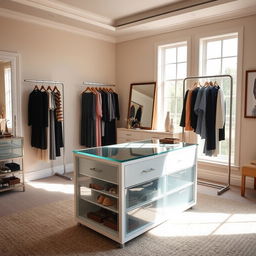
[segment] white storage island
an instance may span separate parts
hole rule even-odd
[[[119,243],[122,247],[128,241],[165,221],[174,214],[188,209],[196,204],[196,178],[197,174],[196,159],[197,146],[193,144],[182,143],[176,144],[160,144],[158,140],[148,140],[146,141],[132,142],[88,149],[74,151],[75,171],[75,213],[77,222],[90,228],[106,236]]]

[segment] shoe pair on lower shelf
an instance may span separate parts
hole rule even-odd
[[[103,195],[99,195],[97,198],[97,202],[100,204],[104,205],[105,206],[113,206],[114,204],[114,200],[110,198]]]

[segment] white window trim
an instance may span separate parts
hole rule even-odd
[[[181,43],[186,43],[187,45],[187,76],[190,76],[191,74],[192,61],[191,56],[192,41],[191,37],[181,37],[179,38],[162,40],[158,42],[155,43],[155,72],[154,77],[157,82],[157,106],[158,104],[157,111],[157,122],[156,126],[157,130],[164,130],[164,124],[165,116],[163,116],[163,106],[159,107],[159,104],[162,100],[162,91],[161,89],[163,85],[163,80],[162,82],[161,77],[163,77],[163,74],[160,74],[158,64],[162,65],[158,62],[158,58],[159,50],[158,52],[159,47],[167,47],[171,45],[177,45]]]

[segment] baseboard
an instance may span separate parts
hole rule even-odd
[[[224,183],[228,183],[228,178],[227,173],[225,173],[209,170],[202,169],[198,168],[198,178],[203,179],[205,179],[214,182],[218,182],[222,184]],[[231,179],[230,181],[231,185],[238,186],[240,187],[241,185],[241,176],[238,174],[231,173]],[[253,188],[254,186],[254,182],[253,178],[249,177],[247,177],[246,180],[246,187],[249,188]]]
[[[49,177],[54,175],[56,173],[63,174],[64,172],[63,165],[58,165],[60,166],[54,166],[53,168],[49,168],[36,171],[32,172],[25,173],[25,181],[29,181],[36,180]],[[68,163],[70,164],[66,164],[66,173],[74,172],[73,171],[73,163]]]

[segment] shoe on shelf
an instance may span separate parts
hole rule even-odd
[[[110,188],[109,188],[108,192],[112,194],[117,194],[117,188],[116,187],[112,187]]]
[[[102,203],[104,206],[110,206],[114,205],[114,201],[110,198],[109,197],[105,197]]]
[[[102,204],[105,198],[105,196],[101,195],[100,194],[97,198],[97,202],[100,204]]]
[[[90,182],[89,187],[97,190],[104,190],[104,187],[98,184],[91,183]]]

